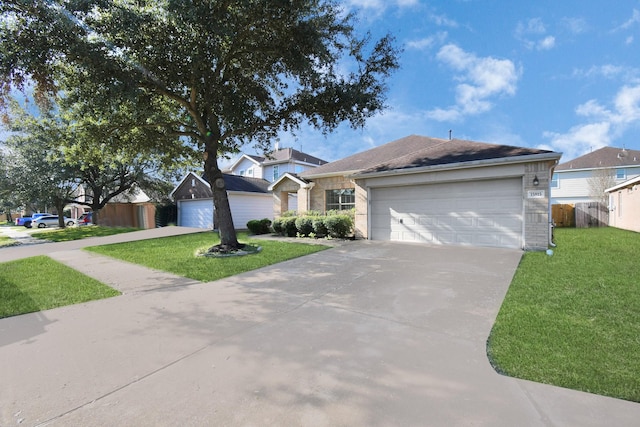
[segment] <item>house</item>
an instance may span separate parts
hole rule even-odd
[[[114,197],[100,210],[97,220],[100,225],[115,227],[130,227],[147,229],[156,228],[155,217],[156,207],[147,194],[135,185],[129,190]],[[65,210],[70,211],[71,217],[76,218],[91,210],[88,206],[76,203],[65,206]],[[79,194],[78,199],[86,200],[86,195],[84,187],[78,189]]]
[[[274,151],[266,156],[260,156],[244,154],[223,172],[230,174],[256,178],[261,178],[271,182],[276,180],[285,173],[299,174],[307,170],[326,164],[327,162],[318,158],[291,148],[282,148]]]
[[[640,232],[640,175],[605,190],[609,198],[609,226],[633,231]]]
[[[554,205],[598,202],[598,201],[606,203],[606,196],[604,190],[640,175],[640,151],[623,149],[612,147],[604,147],[569,161],[560,164],[555,168],[551,184],[551,204]]]
[[[560,158],[560,153],[544,150],[483,143],[456,139],[448,140],[412,135],[304,172],[298,175],[286,173],[269,186],[274,195],[274,213],[276,217],[287,210],[288,193],[298,194],[299,205],[311,210],[324,212],[334,209],[355,209],[355,236],[368,239],[439,244],[456,244],[546,250],[550,242],[549,185],[552,170]]]
[[[268,189],[269,182],[263,179],[224,174],[224,178],[235,229],[246,229],[246,223],[253,219],[272,218],[273,212],[273,203],[272,196]],[[198,174],[190,172],[181,180],[171,193],[171,198],[177,202],[178,212],[178,225],[182,226],[209,229],[216,229],[218,224],[214,224],[214,216],[213,193],[208,182]]]

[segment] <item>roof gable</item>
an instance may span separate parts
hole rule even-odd
[[[549,153],[553,151],[484,143],[457,139],[449,140],[412,135],[397,140],[302,173],[301,177],[310,178],[314,176],[360,172],[365,173],[395,170],[485,160]]]
[[[579,169],[614,168],[618,168],[628,166],[640,166],[640,150],[633,150],[621,149],[613,147],[604,147],[584,155],[577,158],[558,165],[554,171],[563,171]]]
[[[264,179],[248,177],[230,174],[223,174],[226,190],[229,192],[244,192],[269,193],[268,187],[270,183]],[[176,193],[190,180],[194,179],[197,186],[201,188],[206,188],[206,197],[212,197],[211,187],[205,177],[192,172],[189,172],[178,184],[171,193],[170,195],[173,199]]]

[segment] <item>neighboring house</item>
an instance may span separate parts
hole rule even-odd
[[[490,144],[461,140],[445,140],[412,135],[304,172],[300,175],[286,174],[269,186],[274,194],[276,217],[287,210],[288,193],[295,192],[298,196],[299,206],[311,210],[325,212],[332,209],[355,209],[355,232],[357,237],[378,240],[518,248],[541,250],[547,249],[550,242],[549,187],[552,170],[562,154],[545,150]]]
[[[114,197],[100,210],[97,219],[99,225],[118,227],[131,227],[149,229],[156,227],[155,218],[156,207],[147,194],[138,187],[134,186],[129,190]],[[71,211],[71,217],[76,219],[84,213],[91,211],[88,206],[75,203],[65,206],[65,210]],[[78,192],[78,199],[86,200],[87,196],[83,187],[80,186]]]
[[[147,229],[156,228],[155,217],[156,208],[154,204],[146,193],[137,187],[133,187],[128,191],[118,195],[111,199],[100,211],[98,215],[98,222],[100,225],[117,227],[133,227]]]
[[[282,148],[274,151],[266,156],[260,156],[244,154],[227,169],[222,172],[230,174],[244,176],[252,178],[261,178],[271,182],[275,181],[281,176],[286,173],[299,174],[310,169],[326,164],[327,162],[318,158],[291,148]]]
[[[612,147],[604,147],[590,153],[560,164],[555,168],[551,184],[551,204],[566,204],[587,203],[600,201],[595,193],[602,193],[601,199],[606,200],[604,190],[640,175],[640,151],[623,149]]]
[[[609,225],[614,227],[633,231],[640,232],[640,176],[638,176],[606,190],[609,197]]]
[[[272,218],[273,212],[273,201],[272,194],[268,191],[269,182],[263,179],[245,177],[228,174],[223,174],[235,229],[246,229],[246,223],[253,219]],[[214,224],[214,215],[213,194],[209,183],[197,173],[188,173],[172,191],[170,196],[177,202],[178,212],[178,225],[182,226],[209,229],[217,229],[217,224]]]

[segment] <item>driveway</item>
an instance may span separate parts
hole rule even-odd
[[[501,376],[492,369],[486,357],[486,339],[522,253],[513,250],[409,245],[356,240],[312,255],[215,282],[201,283],[147,270],[146,276],[129,264],[100,257],[93,259],[91,275],[105,280],[117,276],[124,296],[0,320],[0,425],[180,426],[184,425],[262,426],[266,425],[343,426],[565,426],[638,425],[640,405]],[[78,259],[75,248],[49,251],[59,260]],[[131,267],[130,281],[122,278]]]

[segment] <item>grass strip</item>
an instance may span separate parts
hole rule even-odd
[[[219,243],[218,234],[211,232],[193,234],[85,248],[86,250],[131,262],[204,282],[213,281],[323,250],[329,247],[324,245],[301,243],[293,243],[274,240],[252,239],[245,233],[238,233],[238,239],[242,242],[261,246],[263,250],[259,253],[243,256],[223,258],[195,257],[197,249],[207,248]]]
[[[119,292],[60,263],[45,256],[38,256],[4,263],[0,263],[0,318],[49,309],[119,295]]]
[[[100,237],[124,233],[141,230],[139,228],[121,227],[86,226],[82,226],[78,227],[67,227],[63,229],[57,229],[34,232],[30,235],[35,238],[41,239],[53,242],[58,242],[78,240],[91,237]]]
[[[524,254],[499,313],[488,342],[488,355],[498,372],[515,377],[632,401],[640,402],[640,282],[637,255],[640,251],[640,234],[613,228],[594,228],[590,229],[556,229],[557,247],[552,256],[533,252]]]

